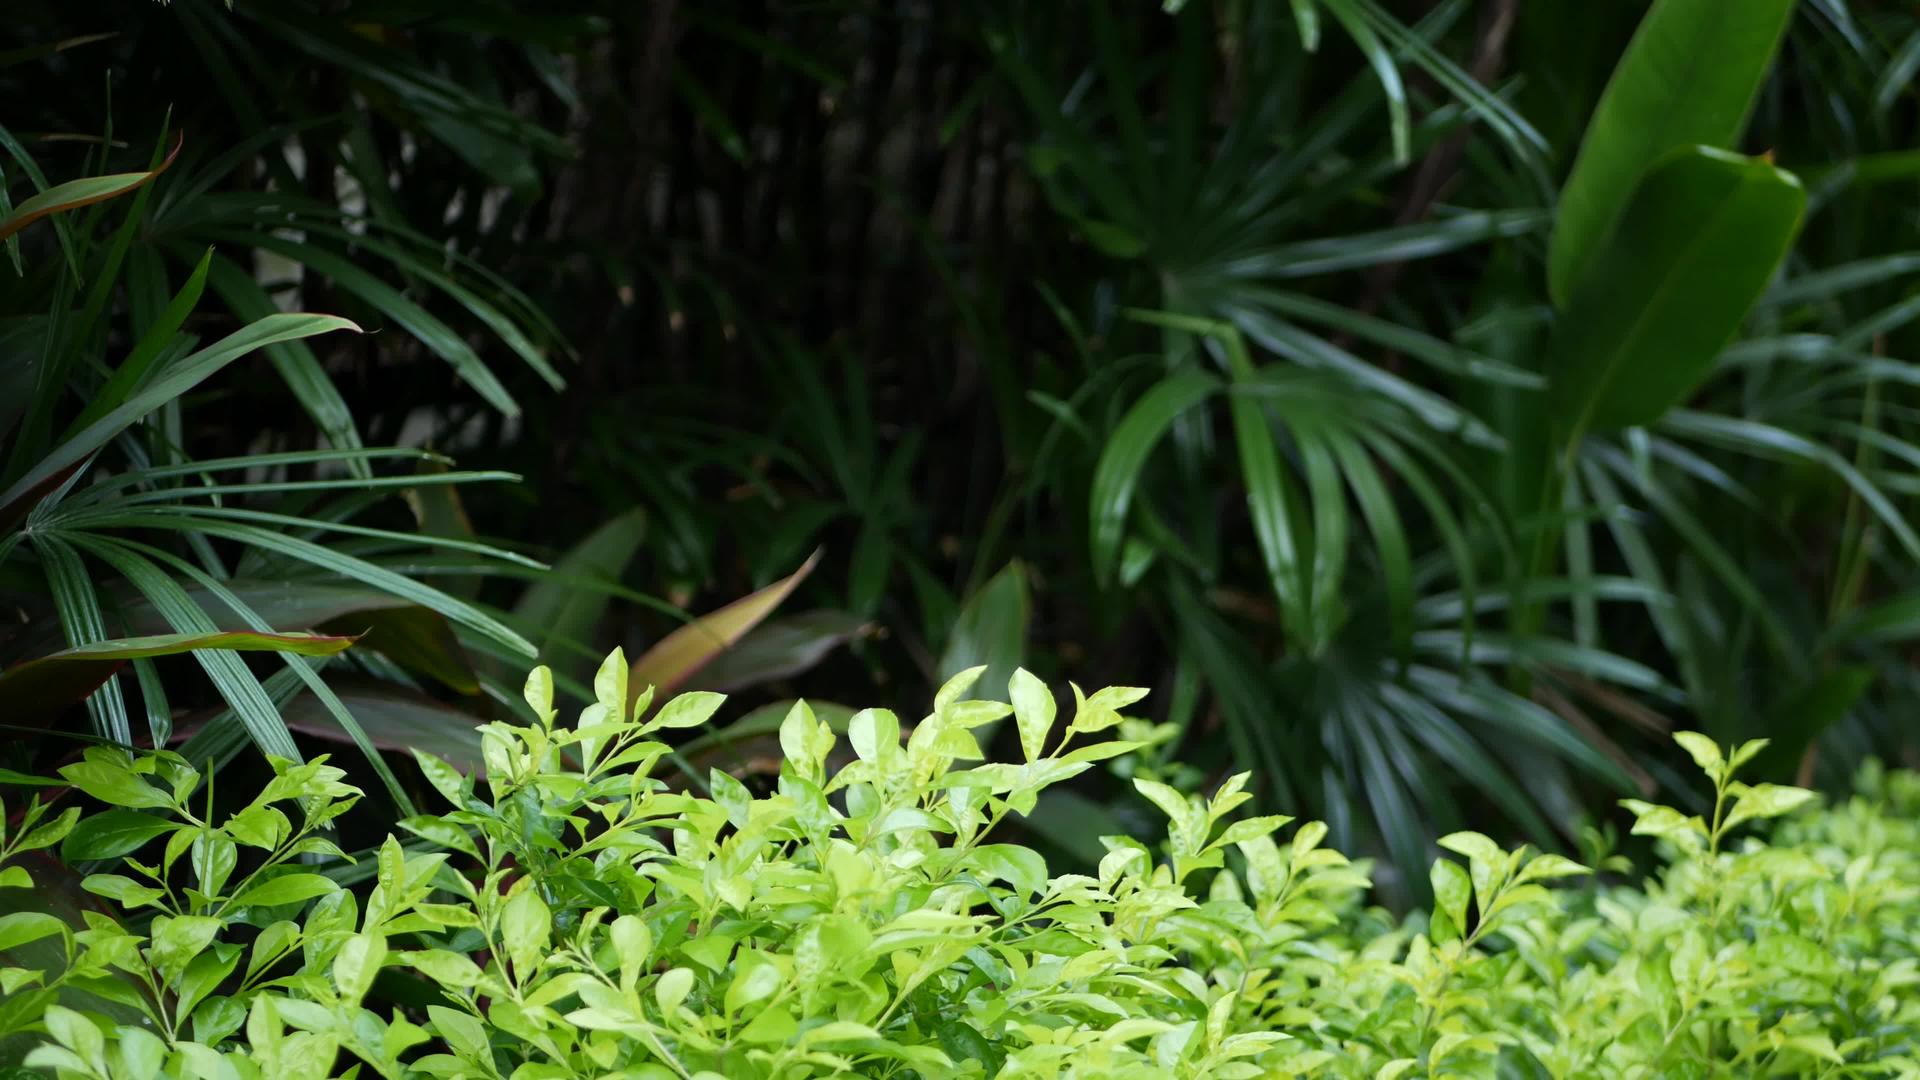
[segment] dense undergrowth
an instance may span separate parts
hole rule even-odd
[[[367,795],[346,824],[352,851],[374,843],[433,797],[404,749],[476,764],[478,723],[523,722],[518,673],[544,662],[562,700],[587,701],[597,658],[622,644],[643,683],[735,693],[746,726],[688,733],[664,765],[692,787],[765,756],[786,703],[803,696],[834,718],[987,663],[994,694],[1014,668],[1166,686],[1139,769],[1186,791],[1248,769],[1259,800],[1322,819],[1397,909],[1425,903],[1431,834],[1470,828],[1564,852],[1624,794],[1701,810],[1671,731],[1772,740],[1749,773],[1838,792],[1868,755],[1912,765],[1920,585],[1915,206],[1920,20],[1892,0],[1683,0],[1598,4],[1466,0],[1126,3],[509,0],[117,0],[15,6],[0,53],[0,562],[1,766],[46,775],[93,742],[174,750],[235,793],[269,781],[266,759],[332,758]],[[1093,777],[1052,789],[1017,839],[1083,871],[1100,858],[1099,836],[1152,827],[1133,787]]]
[[[1243,815],[1249,776],[1237,774],[1202,799],[1142,778],[1135,785],[1166,817],[1165,844],[1112,836],[1094,874],[1055,874],[1040,854],[994,835],[1049,787],[1139,749],[1111,735],[1145,691],[1114,687],[1058,704],[1039,679],[1016,671],[1005,703],[969,699],[979,668],[955,676],[910,731],[884,709],[856,713],[839,736],[802,703],[781,720],[778,785],[759,793],[715,769],[708,799],[668,784],[662,733],[705,723],[723,699],[695,692],[656,705],[616,652],[595,678],[596,701],[571,722],[556,716],[550,672],[537,669],[525,685],[536,723],[484,727],[484,779],[420,757],[440,805],[356,863],[327,838],[361,793],[325,762],[274,761],[274,780],[236,812],[216,821],[196,794],[201,777],[179,756],[92,749],[59,780],[108,808],[55,810],[34,801],[0,847],[0,888],[49,888],[55,851],[95,901],[74,915],[22,912],[0,917],[0,1027],[30,1067],[85,1078],[466,1077],[746,1080],[838,1075],[909,1078],[1920,1076],[1920,775],[1869,769],[1852,798],[1824,807],[1810,791],[1736,779],[1763,745],[1722,749],[1700,734],[1678,736],[1712,794],[1706,817],[1630,800],[1636,831],[1661,843],[1661,868],[1643,884],[1466,831],[1440,838],[1432,914],[1399,923],[1365,903],[1368,868],[1325,846],[1325,824]],[[1020,760],[981,764],[983,735],[1004,724],[1018,737]]]
[[[941,1078],[1920,1077],[1920,667],[1920,404],[1916,394],[1920,16],[1892,0],[1171,0],[1167,4],[672,0],[118,0],[9,9],[0,87],[0,1077],[777,1080],[818,1075]],[[1165,685],[1060,698],[1065,673]],[[918,724],[845,701],[935,699]]]

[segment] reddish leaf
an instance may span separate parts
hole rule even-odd
[[[13,716],[45,716],[84,700],[130,659],[178,654],[201,649],[288,652],[312,656],[333,655],[354,644],[354,637],[310,634],[264,634],[252,632],[223,632],[211,634],[173,634],[102,641],[73,648],[20,663],[0,673],[0,698]]]
[[[477,773],[481,768],[479,739],[475,729],[483,719],[448,706],[422,694],[386,684],[328,680],[340,700],[377,748],[402,752],[414,750],[442,758],[463,771]],[[304,694],[289,702],[281,714],[290,729],[315,738],[345,744],[352,741],[328,710],[311,695]]]
[[[735,645],[718,655],[687,684],[693,688],[727,692],[797,675],[817,665],[828,653],[848,641],[871,632],[872,625],[860,616],[836,610],[816,610],[768,620],[743,636]]]
[[[437,681],[463,694],[476,694],[480,688],[471,663],[446,620],[435,612],[394,595],[365,587],[314,582],[235,579],[224,583],[229,591],[268,624],[277,628],[313,628],[329,634],[363,635],[358,647],[380,652],[408,670]],[[189,596],[223,629],[242,629],[247,624],[222,601],[203,589],[189,589]],[[125,604],[127,623],[136,632],[157,631],[167,624],[147,600],[137,599]]]
[[[662,694],[673,691],[742,638],[750,630],[770,615],[813,570],[821,555],[816,551],[799,570],[790,576],[718,610],[698,618],[663,638],[632,664],[630,685],[635,695],[651,684]]]
[[[168,168],[178,156],[184,140],[183,132],[166,158],[155,170],[84,178],[56,185],[23,201],[0,218],[0,240],[10,236],[37,220],[55,213],[68,211],[129,193],[149,183]]]

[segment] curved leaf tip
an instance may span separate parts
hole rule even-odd
[[[10,237],[35,221],[51,215],[80,208],[130,193],[151,182],[172,165],[184,145],[184,132],[180,132],[172,149],[164,160],[153,170],[83,178],[56,185],[26,199],[0,218],[0,240]]]

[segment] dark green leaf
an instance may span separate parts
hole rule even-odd
[[[1090,502],[1092,561],[1096,579],[1111,580],[1124,534],[1128,511],[1147,458],[1174,420],[1222,389],[1219,379],[1201,372],[1186,371],[1167,376],[1136,402],[1109,436],[1092,480]]]
[[[553,666],[561,658],[560,646],[566,642],[598,652],[592,637],[612,597],[609,592],[594,587],[595,580],[617,586],[646,535],[646,512],[636,507],[606,521],[557,560],[550,575],[528,588],[514,608],[514,614],[527,625],[538,628],[540,660]]]
[[[374,744],[384,750],[399,752],[414,750],[449,761],[462,771],[480,770],[480,740],[476,729],[482,718],[448,707],[420,693],[393,686],[336,680],[332,684],[338,699]],[[351,736],[324,705],[309,695],[301,695],[281,710],[287,727],[303,734],[332,742],[348,743]]]
[[[1549,353],[1550,408],[1566,436],[1576,438],[1588,430],[1649,424],[1684,399],[1706,375],[1777,267],[1799,226],[1806,195],[1796,179],[1766,163],[1702,147],[1682,149],[1660,163],[1638,187],[1591,262],[1593,269],[1573,292]]]
[[[341,329],[359,330],[351,321],[331,316],[288,313],[265,317],[207,347],[169,365],[167,371],[122,404],[61,443],[0,496],[0,529],[10,525],[25,513],[31,501],[62,480],[113,437],[150,412],[190,390],[238,358],[263,347]]]
[[[1695,145],[1731,147],[1740,134],[1793,11],[1793,0],[1655,0],[1603,93],[1562,193],[1549,250],[1549,288],[1558,307],[1569,308],[1589,274],[1603,276],[1614,271],[1601,263],[1635,189],[1655,165],[1677,148]]]
[[[870,622],[849,612],[818,610],[770,619],[752,630],[730,649],[718,656],[689,682],[689,688],[728,692],[797,675],[814,667],[837,647],[870,631]]]
[[[1012,671],[1023,663],[1026,654],[1029,611],[1026,570],[1018,561],[1009,564],[966,600],[943,651],[934,682],[942,683],[962,670],[981,665],[987,666],[971,694],[983,699],[1004,700]],[[986,740],[989,728],[983,727],[979,738]]]

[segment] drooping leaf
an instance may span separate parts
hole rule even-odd
[[[1135,403],[1108,438],[1092,481],[1090,503],[1092,562],[1096,579],[1110,580],[1117,563],[1128,514],[1141,471],[1156,444],[1176,418],[1205,401],[1222,387],[1219,380],[1203,372],[1185,371],[1164,378]]]
[[[72,474],[89,456],[140,418],[197,386],[236,359],[264,346],[342,329],[360,330],[352,321],[332,316],[285,312],[260,319],[209,346],[171,364],[165,372],[119,406],[62,442],[0,495],[0,529],[8,528],[23,516],[33,500]]]
[[[272,343],[263,348],[263,355],[277,369],[282,381],[334,447],[350,450],[364,446],[357,422],[342,393],[312,348],[298,340]],[[277,309],[273,296],[254,277],[250,269],[231,258],[216,254],[210,265],[209,285],[236,317],[251,319],[266,317]],[[372,475],[366,461],[349,458],[345,463],[351,474],[364,478]]]
[[[124,359],[105,385],[97,391],[70,427],[70,432],[80,430],[123,401],[145,381],[197,303],[202,293],[212,254],[210,249],[190,274],[186,282],[152,326],[144,333],[132,352]]]

